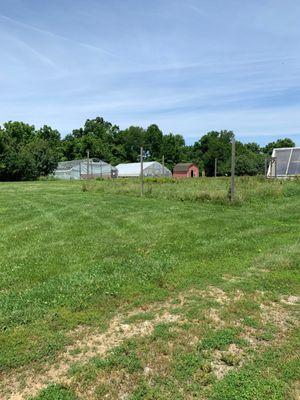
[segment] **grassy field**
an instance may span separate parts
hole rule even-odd
[[[139,182],[123,180],[112,181],[70,182],[48,181],[0,184],[0,399],[70,400],[79,399],[188,399],[231,400],[298,399],[300,395],[299,329],[300,201],[300,181],[267,181],[262,178],[237,178],[237,199],[234,205],[228,202],[228,178],[211,178],[177,182],[148,180],[145,185],[145,197],[139,198]]]

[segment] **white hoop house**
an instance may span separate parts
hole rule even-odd
[[[275,177],[281,178],[292,177],[300,175],[300,147],[296,147],[294,148],[279,148],[273,149],[272,158],[268,170],[268,177],[271,178],[277,178]]]
[[[92,159],[88,160],[84,159],[82,160],[76,160],[61,162],[59,162],[57,167],[54,173],[54,177],[59,179],[72,180],[84,179],[101,177],[106,178],[113,178],[117,177],[117,170],[109,164],[101,160],[96,159]]]
[[[145,177],[171,177],[172,175],[171,171],[158,162],[155,161],[143,162],[143,173]],[[139,177],[141,173],[141,163],[124,163],[116,166],[118,173],[118,177]]]

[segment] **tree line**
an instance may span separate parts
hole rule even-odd
[[[58,131],[46,125],[39,129],[23,122],[10,121],[0,126],[0,180],[33,180],[51,174],[59,161],[64,161],[85,158],[88,150],[91,157],[101,159],[114,165],[124,162],[138,162],[140,153],[140,147],[143,146],[146,160],[161,161],[164,155],[165,165],[172,170],[175,164],[182,162],[194,162],[199,166],[200,170],[204,170],[207,176],[213,176],[214,172],[215,159],[218,159],[218,175],[230,174],[231,142],[234,136],[234,132],[225,130],[208,132],[192,145],[186,145],[182,135],[170,133],[165,135],[156,124],[152,124],[146,129],[135,125],[123,130],[100,117],[86,120],[83,127],[74,130],[63,138]],[[284,147],[294,147],[295,143],[290,138],[285,138],[270,143],[263,147],[254,142],[248,143],[236,142],[236,175],[255,175],[264,173],[264,160],[271,155],[273,148]]]

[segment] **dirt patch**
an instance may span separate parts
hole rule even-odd
[[[281,302],[288,305],[296,305],[300,303],[300,296],[290,296],[286,297],[282,297],[281,299]]]
[[[217,379],[221,379],[231,370],[235,368],[241,367],[245,360],[245,354],[244,350],[239,347],[235,343],[230,344],[227,350],[214,350],[211,356],[212,358],[211,365],[212,371],[215,375]]]
[[[37,372],[33,369],[24,368],[3,377],[0,383],[0,400],[21,400],[34,395],[51,383],[74,384],[68,374],[70,366],[75,363],[85,363],[95,356],[102,356],[129,338],[150,336],[158,324],[165,323],[175,323],[179,333],[176,340],[184,342],[179,344],[195,348],[200,338],[197,326],[202,324],[203,320],[199,319],[187,321],[192,324],[189,330],[181,330],[181,326],[187,322],[184,313],[189,307],[202,302],[215,303],[215,307],[207,307],[203,309],[204,318],[213,329],[224,328],[228,323],[220,317],[221,311],[229,309],[233,302],[237,302],[246,297],[244,293],[238,290],[228,293],[216,287],[211,286],[204,290],[193,289],[180,294],[175,298],[169,298],[164,302],[145,305],[125,314],[113,317],[106,332],[101,332],[85,327],[81,327],[69,333],[73,341],[72,345],[67,347],[64,352],[58,355],[54,364],[45,366],[43,370]],[[291,296],[285,299],[286,304],[274,303],[263,304],[264,293],[257,293],[261,303],[259,313],[262,326],[270,324],[276,326],[276,331],[272,339],[264,340],[258,336],[264,332],[262,327],[257,328],[245,326],[240,319],[230,319],[230,326],[238,326],[243,330],[239,337],[246,339],[251,348],[258,350],[282,340],[290,329],[295,325],[296,319],[286,305],[295,305],[297,297]],[[231,344],[226,350],[212,350],[210,355],[212,372],[221,380],[230,370],[239,367],[250,358],[246,351],[235,344]],[[167,344],[170,348],[167,355],[158,351],[157,356],[145,366],[144,373],[145,378],[151,380],[152,376],[157,374],[161,375],[168,371],[169,359],[174,344],[171,339]],[[116,375],[116,386],[123,389],[115,396],[120,399],[120,393],[126,397],[132,385],[130,383],[131,377],[121,372]],[[130,317],[151,312],[154,318],[143,320],[133,320],[130,324],[125,321]],[[110,381],[111,377],[109,375],[106,380]]]
[[[134,337],[141,337],[151,335],[156,325],[160,323],[169,323],[178,322],[181,318],[183,323],[184,321],[180,315],[170,313],[179,307],[183,307],[187,304],[209,299],[213,299],[218,303],[223,305],[231,299],[222,289],[211,286],[204,290],[199,290],[195,289],[179,294],[175,302],[173,297],[168,299],[162,303],[156,303],[142,306],[124,315],[120,315],[113,318],[106,332],[102,333],[86,327],[81,327],[69,333],[69,336],[74,339],[73,345],[67,347],[63,353],[58,355],[53,365],[47,366],[37,372],[32,368],[24,368],[13,372],[2,377],[0,385],[0,396],[1,400],[19,400],[24,399],[29,396],[33,396],[51,383],[70,383],[70,378],[67,377],[70,366],[75,363],[85,363],[95,356],[104,355],[110,350],[119,345],[125,340]],[[146,312],[152,312],[157,316],[153,319],[128,324],[124,322],[128,318],[140,313]],[[213,310],[211,316],[217,323],[221,323],[216,314]]]
[[[222,305],[227,303],[230,299],[228,295],[222,290],[216,287],[209,287],[207,292],[208,292],[208,296],[215,300],[217,302]],[[207,296],[207,293],[202,293],[205,295],[203,296]]]
[[[199,301],[200,298],[213,300],[220,304],[224,304],[228,302],[230,300],[230,296],[225,292],[221,289],[214,286],[208,286],[207,290],[192,289],[185,293],[184,295],[186,302],[190,301],[194,298],[193,297]]]
[[[262,323],[262,327],[258,328],[248,327],[250,326],[245,327],[241,336],[244,339],[250,344],[252,348],[265,347],[275,343],[280,343],[285,337],[291,329],[299,324],[298,320],[291,312],[284,307],[277,303],[271,302],[267,304],[260,304],[260,318]],[[274,326],[274,331],[273,335],[269,336],[265,336],[264,328],[268,326]]]
[[[219,312],[218,310],[214,308],[209,308],[204,314],[207,319],[214,325],[219,326],[217,327],[223,326],[225,325],[225,321],[222,320],[219,314]]]
[[[297,381],[293,383],[290,390],[291,396],[292,399],[295,400],[299,400],[300,398],[300,381]]]
[[[95,356],[104,355],[110,350],[117,346],[127,339],[138,336],[146,336],[151,334],[157,324],[175,322],[179,320],[179,315],[173,315],[166,311],[161,315],[157,316],[154,320],[141,322],[134,324],[123,324],[124,316],[118,316],[112,319],[108,329],[105,333],[98,333],[89,329],[84,328],[80,328],[72,333],[74,336],[79,337],[72,345],[67,347],[64,353],[57,358],[56,363],[41,373],[37,374],[32,371],[22,371],[3,378],[1,385],[5,390],[4,394],[2,390],[2,400],[17,400],[24,399],[28,396],[33,396],[50,383],[68,383],[67,375],[70,365],[76,362],[84,363]]]
[[[261,317],[264,324],[273,324],[280,330],[278,331],[283,333],[290,329],[290,327],[297,322],[296,318],[292,315],[290,311],[286,309],[279,304],[273,302],[266,305],[262,304],[260,305],[261,313]]]

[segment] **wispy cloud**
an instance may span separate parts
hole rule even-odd
[[[240,137],[251,138],[297,135],[300,143],[300,87],[299,52],[300,32],[296,23],[300,17],[300,7],[289,7],[280,2],[264,2],[254,0],[246,4],[232,0],[224,2],[220,0],[200,1],[154,0],[149,3],[137,0],[101,2],[92,0],[54,0],[50,2],[18,1],[18,8],[8,2],[0,6],[0,36],[2,57],[11,62],[0,63],[1,107],[1,123],[8,119],[22,119],[34,124],[49,123],[66,133],[96,115],[101,115],[123,127],[129,124],[145,125],[156,122],[166,131],[181,133],[188,139],[212,129],[233,129]]]
[[[0,18],[8,22],[16,25],[22,28],[31,30],[40,33],[40,34],[50,36],[57,39],[76,44],[77,45],[85,48],[89,50],[98,52],[114,57],[117,56],[111,52],[99,47],[92,44],[86,43],[72,39],[56,33],[48,31],[49,30],[42,29],[30,24],[19,21],[15,19],[2,14],[0,14]]]
[[[54,61],[42,53],[31,46],[27,43],[22,40],[12,36],[9,37],[10,42],[14,42],[18,47],[19,49],[23,49],[27,51],[33,55],[36,59],[45,64],[54,68],[56,68],[56,65]]]

